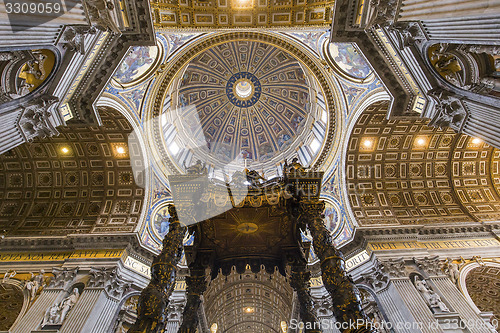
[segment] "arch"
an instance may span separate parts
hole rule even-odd
[[[47,87],[51,82],[61,64],[61,56],[58,50],[52,47],[41,49],[32,49],[5,51],[0,51],[0,103],[6,103],[9,105],[27,100]]]
[[[224,276],[220,275],[211,282],[204,294],[204,306],[208,323],[217,323],[220,331],[229,332],[257,332],[266,333],[271,331],[280,332],[280,321],[288,322],[292,312],[292,301],[293,291],[281,274],[273,274],[271,280],[268,274],[262,271],[256,274],[248,271],[240,275],[233,270],[231,274],[227,276],[227,283]],[[248,307],[252,308],[251,312],[244,311]],[[252,326],[249,330],[247,326]]]
[[[500,263],[492,262],[485,262],[483,265],[475,261],[464,266],[460,271],[460,276],[458,284],[460,289],[471,306],[477,313],[484,312],[493,312],[494,318],[498,321],[500,317],[499,305],[500,303],[500,296],[498,292],[500,289]],[[496,276],[496,282],[495,286],[488,285],[488,278],[484,278],[489,275]],[[496,296],[489,293],[492,287],[496,290]],[[478,276],[482,278],[477,284],[473,284]],[[486,303],[482,298],[482,296],[488,297]],[[489,268],[493,269],[495,272],[488,272]]]
[[[127,145],[127,136],[132,130],[131,124],[117,111],[103,107],[100,111],[103,127],[81,126],[61,127],[59,136],[43,139],[21,145],[0,156],[0,195],[2,199],[0,206],[0,223],[9,235],[21,235],[29,233],[33,235],[62,235],[71,233],[118,232],[132,232],[137,227],[141,214],[145,192],[134,180],[130,158],[131,151]]]
[[[384,102],[378,102],[365,109],[356,121],[350,134],[345,151],[346,190],[350,207],[359,225],[379,224],[390,225],[472,222],[497,220],[500,216],[500,198],[497,187],[498,171],[494,170],[498,165],[497,150],[483,142],[465,135],[456,134],[450,130],[444,130],[428,127],[426,119],[386,119],[388,104]]]
[[[127,331],[135,321],[137,317],[137,302],[140,294],[139,290],[135,292],[131,292],[123,296],[119,303],[118,307],[113,316],[113,319],[106,333],[119,333],[123,332],[123,330]]]
[[[344,140],[342,144],[342,155],[340,161],[340,167],[342,171],[346,169],[347,156],[349,141],[350,137],[358,119],[361,115],[370,105],[383,102],[392,103],[389,95],[384,90],[375,94],[369,95],[360,103],[356,109],[352,111],[353,113],[352,119],[346,131],[346,135]],[[351,206],[348,202],[349,198],[347,187],[347,177],[341,177],[341,187],[342,195],[346,202],[345,208],[349,216],[349,221],[353,221],[354,225],[358,227],[358,223],[352,210]]]
[[[20,281],[13,280],[9,280],[4,283],[0,283],[0,331],[9,331],[26,311],[29,303],[29,298],[24,290]]]

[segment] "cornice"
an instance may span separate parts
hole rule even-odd
[[[147,260],[152,260],[156,253],[143,247],[136,232],[126,234],[110,235],[104,234],[70,235],[59,237],[7,237],[0,240],[0,251],[14,251],[18,252],[27,251],[68,251],[86,249],[125,249],[142,257]]]
[[[353,240],[342,247],[341,251],[346,255],[354,253],[361,248],[365,248],[370,241],[416,241],[423,240],[427,241],[449,239],[463,239],[484,238],[493,237],[499,239],[500,231],[500,222],[496,221],[495,222],[475,223],[468,223],[452,224],[439,226],[435,225],[423,226],[408,226],[404,225],[398,226],[357,227]]]

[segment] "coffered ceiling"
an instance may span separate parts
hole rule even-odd
[[[458,135],[450,130],[444,130],[428,127],[426,119],[416,119],[386,120],[387,103],[379,103],[371,106],[359,117],[349,140],[346,165],[347,189],[352,210],[359,223],[363,225],[407,224],[426,224],[489,221],[499,220],[500,215],[500,173],[499,169],[500,151],[477,139],[464,135]]]
[[[130,155],[135,153],[127,147],[127,135],[133,130],[127,120],[118,112],[108,109],[101,109],[99,113],[103,123],[102,127],[76,126],[59,128],[60,136],[44,139],[38,139],[31,143],[24,144],[0,156],[0,230],[4,230],[10,235],[58,235],[74,233],[129,232],[134,230],[138,222],[144,197],[144,189],[135,184],[130,161]]]

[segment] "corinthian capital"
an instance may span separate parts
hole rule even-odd
[[[458,97],[451,93],[442,90],[440,91],[436,91],[429,93],[429,96],[433,98],[436,102],[436,112],[433,118],[429,124],[429,126],[433,126],[441,128],[449,127],[458,132],[461,132],[463,126],[468,115],[468,113],[461,101]]]
[[[62,289],[66,287],[76,276],[78,271],[78,268],[71,269],[67,268],[53,268],[52,272],[54,276],[54,277],[50,282],[48,286],[48,288],[55,289],[61,288]]]
[[[440,261],[438,256],[433,256],[435,257],[413,258],[413,259],[418,268],[427,273],[427,274],[432,276],[443,275],[441,261]]]
[[[406,276],[406,272],[405,270],[406,266],[403,258],[398,258],[400,259],[390,259],[385,261],[381,261],[382,265],[382,271],[392,277],[404,277]]]
[[[34,138],[39,137],[44,138],[59,134],[59,133],[52,124],[49,118],[52,116],[48,109],[59,100],[58,98],[50,95],[45,95],[32,100],[29,104],[25,106],[20,119],[19,124],[24,135],[27,141],[32,141]]]
[[[367,273],[362,274],[362,278],[361,282],[371,287],[376,292],[383,290],[389,285],[390,278],[386,271],[385,272],[383,264],[378,260],[376,260],[371,271]]]

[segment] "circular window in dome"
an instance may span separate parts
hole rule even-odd
[[[255,41],[242,41],[238,40],[212,46],[199,53],[183,68],[167,94],[175,99],[164,99],[169,106],[163,108],[164,112],[162,119],[163,138],[171,159],[182,169],[200,160],[210,167],[212,174],[221,169],[230,173],[247,167],[264,173],[266,178],[277,176],[282,163],[302,154],[305,159],[300,161],[305,165],[313,164],[321,149],[310,148],[310,142],[318,142],[317,147],[322,147],[328,123],[328,113],[315,97],[321,93],[322,87],[310,70],[292,54],[273,45]],[[172,152],[171,145],[183,147]],[[317,132],[306,130],[313,127],[319,128]]]
[[[235,86],[235,89],[236,95],[242,99],[245,99],[252,95],[254,89],[252,84],[249,80],[245,79],[241,79]]]

